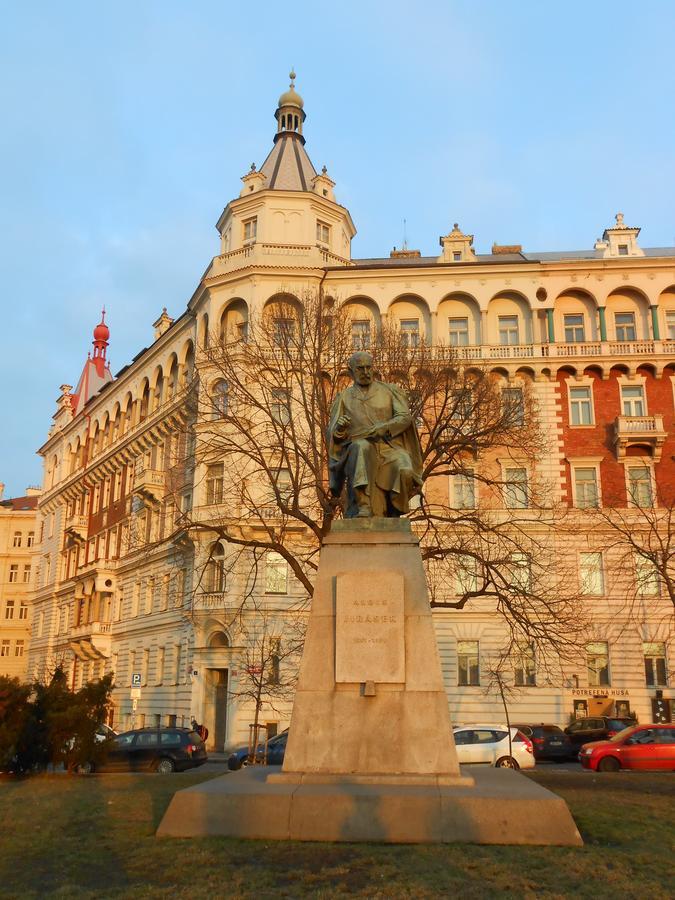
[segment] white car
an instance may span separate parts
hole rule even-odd
[[[532,741],[515,728],[511,728],[511,747],[509,750],[508,728],[503,724],[472,724],[455,727],[453,731],[459,764],[487,764],[492,766],[519,769],[533,768],[535,764]]]

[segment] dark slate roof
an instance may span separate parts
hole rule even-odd
[[[265,189],[272,189],[294,191],[304,191],[311,190],[311,182],[317,173],[305,149],[302,138],[293,132],[289,132],[282,135],[275,143],[270,153],[259,170],[266,176]]]

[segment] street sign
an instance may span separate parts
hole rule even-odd
[[[132,676],[131,683],[132,687],[140,687],[142,682],[142,673],[133,673]]]
[[[132,687],[130,693],[131,699],[134,700],[140,699],[141,695],[141,688]]]

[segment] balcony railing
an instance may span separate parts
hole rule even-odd
[[[75,656],[82,661],[93,660],[111,657],[111,623],[96,621],[75,626],[71,630],[69,636],[70,647]]]
[[[67,517],[65,525],[65,533],[74,539],[83,541],[87,539],[88,523],[87,515],[72,515]]]
[[[164,498],[165,492],[166,475],[164,471],[144,468],[136,471],[134,475],[133,489],[134,493],[141,495],[144,499],[153,502],[157,502]]]
[[[655,459],[660,458],[662,447],[666,439],[667,434],[664,428],[662,415],[654,415],[652,416],[620,416],[616,418],[614,428],[614,441],[618,457],[621,458],[625,457],[628,447],[642,444],[651,447]]]

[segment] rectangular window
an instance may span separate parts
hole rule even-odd
[[[475,593],[478,589],[478,568],[477,563],[474,557],[467,554],[463,554],[457,557],[455,568],[455,592],[456,596],[461,597],[468,593]]]
[[[675,340],[675,310],[668,310],[665,315],[666,319],[666,336],[668,340]]]
[[[453,261],[457,261],[457,262],[462,260],[462,255],[461,251],[453,251],[452,255],[453,257]]]
[[[621,397],[623,416],[642,417],[646,415],[646,406],[644,394],[644,389],[642,385],[621,385]]]
[[[645,557],[638,553],[635,553],[635,571],[636,591],[639,596],[656,596],[660,595],[661,586],[659,573],[653,559]]]
[[[157,648],[155,682],[157,685],[161,685],[163,681],[164,675],[165,648],[162,646]]]
[[[631,312],[625,313],[615,313],[615,319],[616,341],[636,341],[636,335],[635,314]]]
[[[364,350],[370,348],[371,338],[371,325],[370,320],[352,320],[351,327],[352,349],[357,350]]]
[[[499,340],[499,345],[519,345],[519,329],[518,316],[498,316]]]
[[[288,587],[288,573],[286,560],[278,553],[273,551],[267,553],[265,559],[265,593],[286,594]]]
[[[5,619],[10,620],[14,618],[15,605],[15,601],[7,599],[6,603],[5,612]]]
[[[252,242],[256,240],[257,234],[257,216],[243,222],[243,234],[244,242]]]
[[[273,420],[280,425],[287,425],[290,421],[290,403],[289,392],[284,389],[273,389],[271,395],[270,412]]]
[[[275,474],[275,481],[276,487],[282,500],[288,501],[293,496],[293,487],[290,470],[284,468],[282,469],[278,469]]]
[[[472,509],[476,507],[476,489],[473,469],[469,469],[464,472],[451,476],[452,482],[452,507],[455,509]]]
[[[570,425],[575,426],[593,425],[592,391],[590,386],[584,386],[582,387],[572,387],[569,389],[570,407]]]
[[[267,680],[269,684],[278,685],[280,682],[281,638],[270,638],[270,642],[269,646],[270,650],[269,671]]]
[[[24,645],[25,643],[23,639],[17,639],[15,646],[15,657],[23,657],[24,653]]]
[[[566,314],[564,317],[564,328],[565,342],[570,343],[585,342],[584,314]]]
[[[273,321],[273,341],[275,346],[285,348],[293,346],[295,335],[295,320],[292,318],[275,318]]]
[[[610,685],[608,648],[608,642],[593,642],[586,645],[587,669],[588,683],[589,687],[601,687]]]
[[[0,657],[8,657],[10,654],[10,640],[2,640],[0,647]]]
[[[628,244],[618,244],[618,255],[627,256],[628,254]]]
[[[206,505],[213,505],[223,503],[223,463],[208,465],[206,476]]]
[[[574,467],[573,471],[574,477],[574,483],[575,505],[579,508],[597,508],[599,504],[598,486],[597,479],[597,471],[595,467]]]
[[[583,595],[603,596],[605,592],[602,552],[583,552],[579,554],[579,568],[580,590]]]
[[[503,388],[501,395],[502,415],[505,421],[504,423],[506,427],[520,427],[524,425],[525,416],[523,390],[520,388]]]
[[[30,531],[28,534],[27,543],[27,547],[31,547],[34,545],[34,541],[35,535],[33,531]]]
[[[469,343],[468,318],[449,318],[449,342],[450,346],[467,346]]]
[[[649,466],[632,466],[628,468],[628,495],[631,505],[642,508],[649,508],[653,506],[653,500],[651,470]]]
[[[476,686],[480,684],[479,661],[479,641],[458,641],[457,645],[458,663],[458,686]]]
[[[21,532],[15,532],[13,536],[13,547],[20,548],[22,544],[22,536]]]
[[[419,319],[405,319],[400,321],[400,335],[401,345],[406,348],[417,348],[420,342]]]
[[[528,496],[527,473],[525,468],[506,468],[504,472],[504,500],[506,508],[527,508],[528,504]]]
[[[529,555],[523,552],[515,552],[510,555],[509,568],[509,572],[512,586],[516,591],[527,592],[531,591],[532,578],[531,561]]]
[[[21,602],[19,609],[19,620],[27,620],[28,616],[28,606],[26,602]]]
[[[330,232],[331,230],[329,225],[321,221],[317,221],[316,226],[316,238],[318,242],[327,244],[330,243]]]
[[[467,388],[451,391],[452,409],[451,407],[449,418],[455,421],[462,421],[466,422],[471,416],[473,411],[473,400],[471,390]]]
[[[665,643],[659,642],[643,642],[643,651],[645,670],[645,681],[647,686],[651,687],[664,686],[668,685],[665,647]]]
[[[536,686],[536,678],[535,655],[534,645],[528,644],[519,648],[514,659],[514,678],[516,686]]]
[[[18,564],[11,564],[9,572],[9,582],[14,583],[18,582],[19,568]]]

